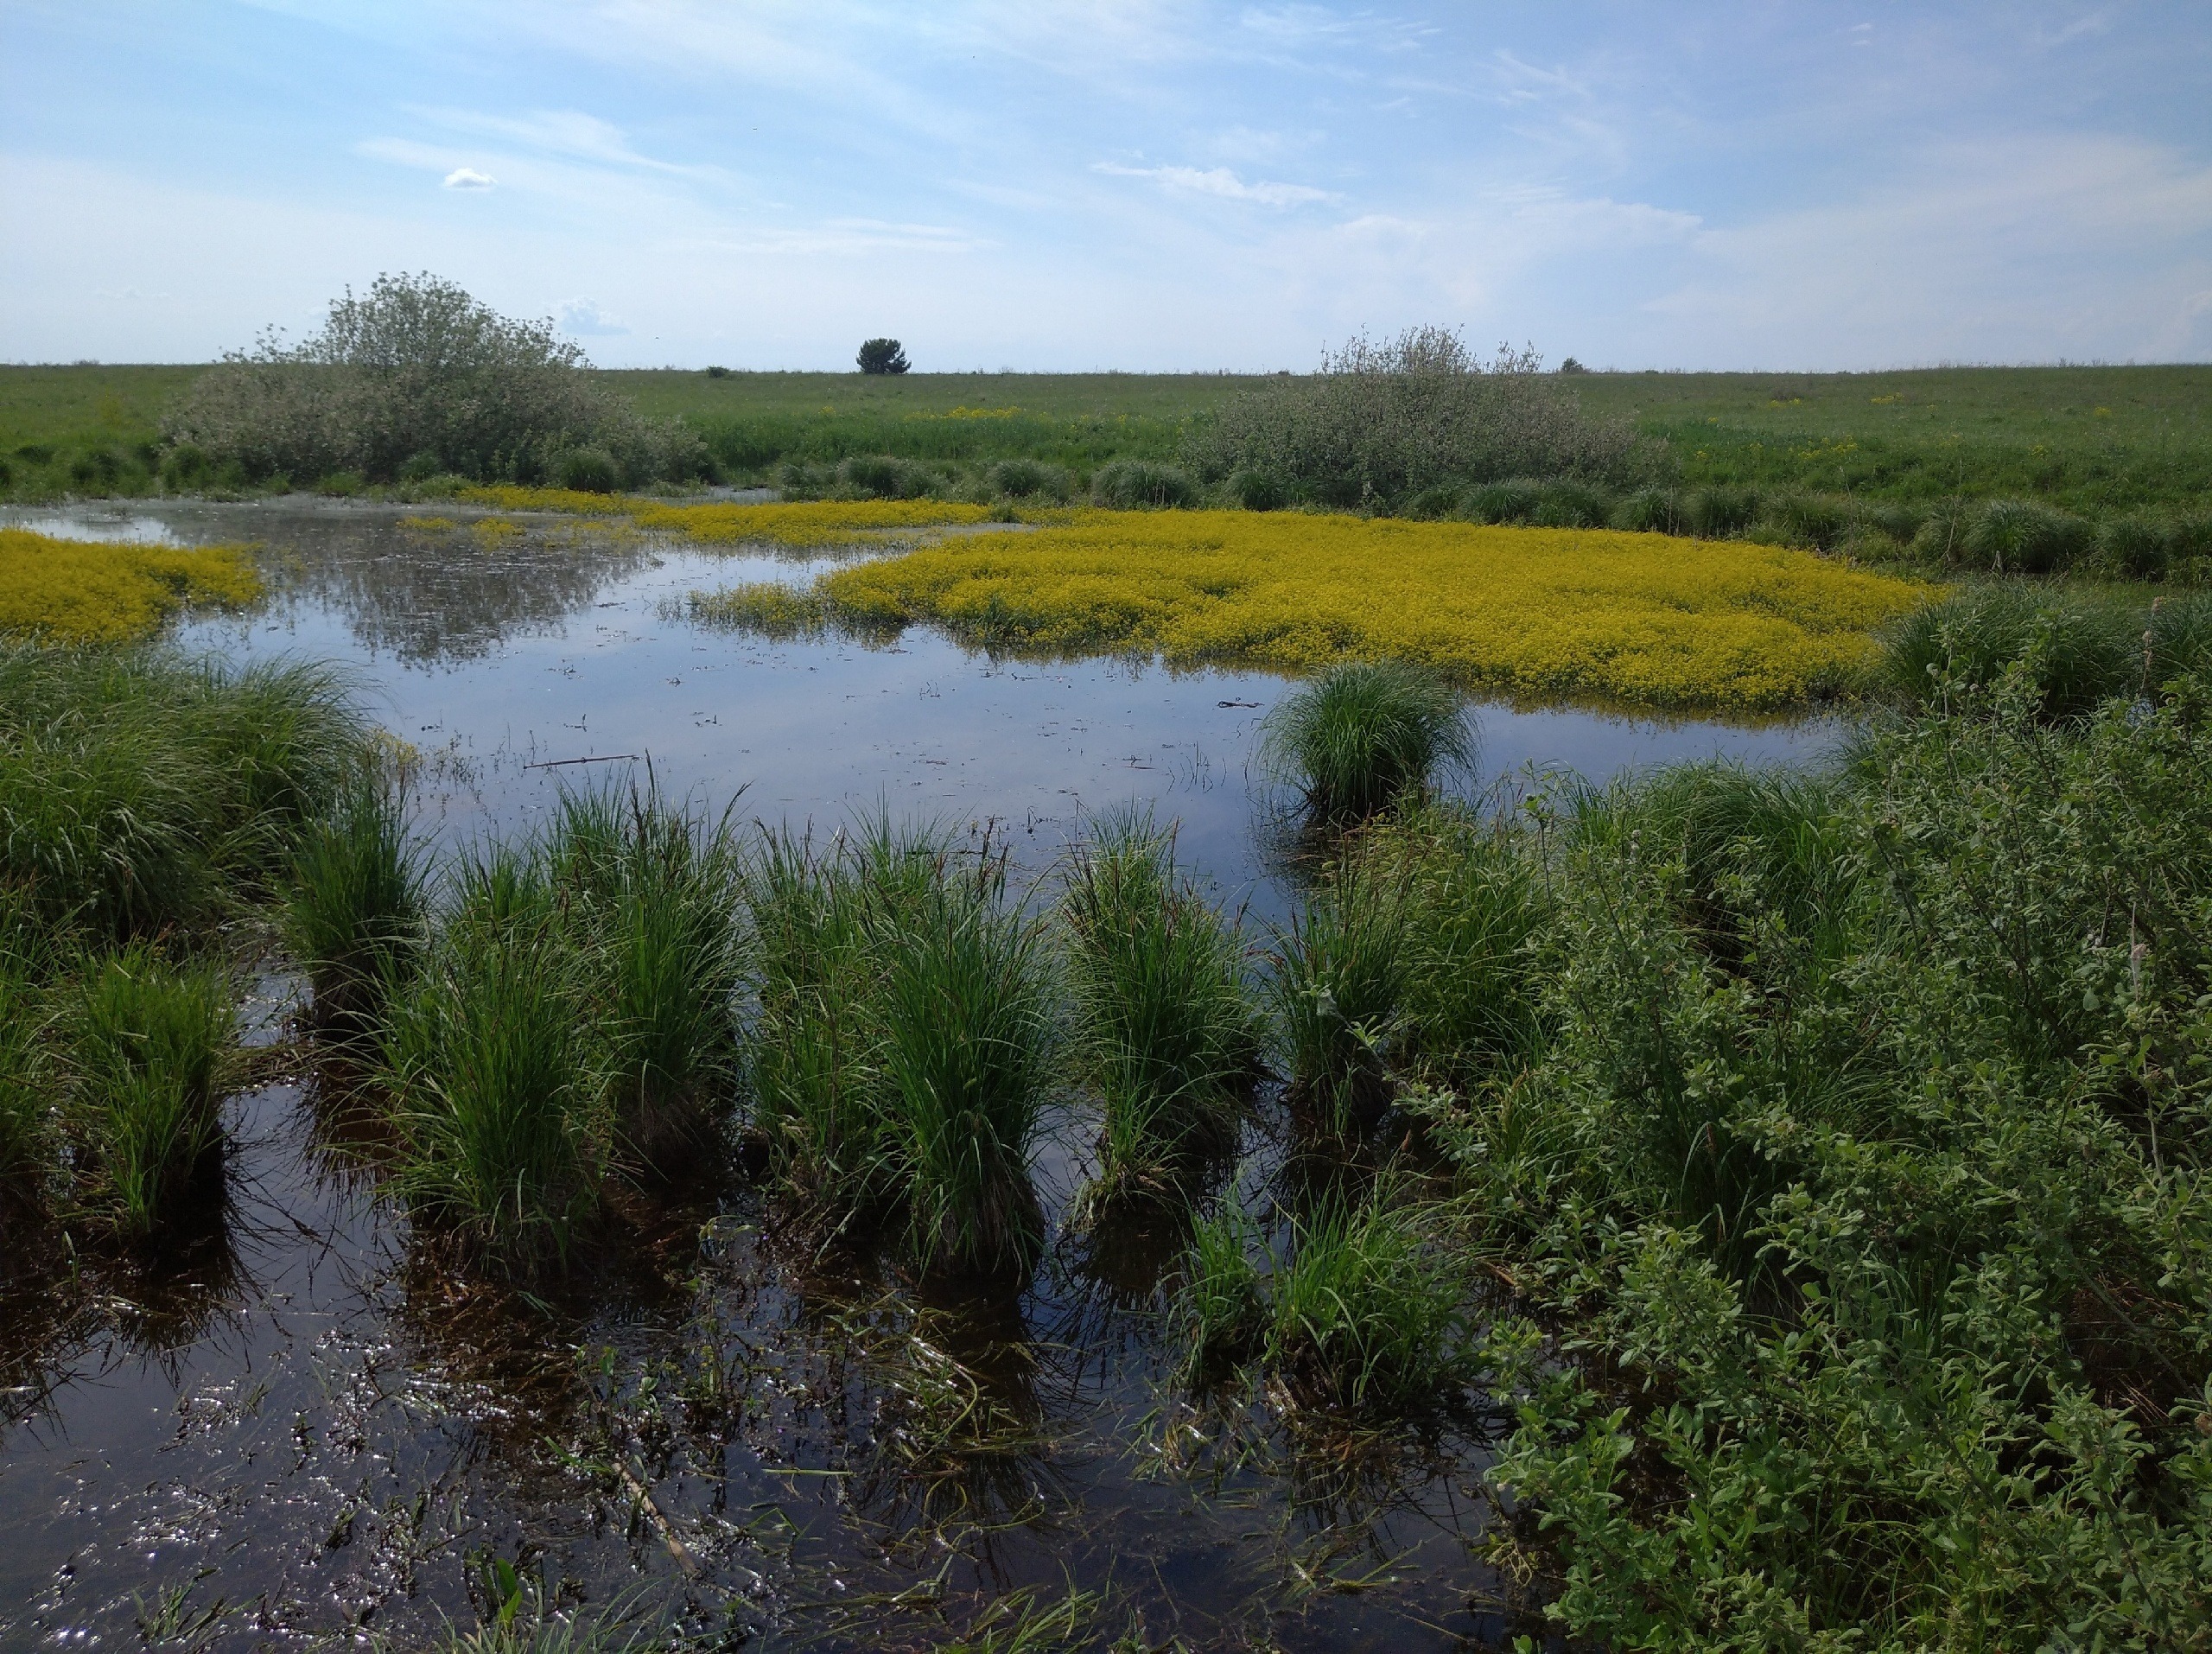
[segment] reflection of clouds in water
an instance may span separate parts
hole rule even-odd
[[[522,525],[509,519],[480,519],[444,527],[403,526],[388,517],[272,524],[265,543],[281,559],[282,595],[338,610],[360,643],[410,665],[451,664],[483,656],[512,636],[554,630],[607,587],[651,558],[638,536],[594,532],[577,524]]]

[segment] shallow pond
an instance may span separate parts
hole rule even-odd
[[[1060,1233],[1027,1289],[1001,1301],[941,1301],[855,1259],[794,1257],[749,1199],[632,1213],[633,1265],[556,1302],[520,1304],[423,1269],[375,1187],[343,1087],[284,1045],[289,985],[271,976],[254,1001],[265,1082],[233,1099],[228,1200],[186,1247],[135,1273],[63,1257],[18,1263],[1,1300],[0,1643],[27,1645],[303,1646],[334,1634],[418,1641],[510,1588],[738,1639],[912,1646],[1073,1600],[1103,1643],[1135,1626],[1150,1644],[1414,1650],[1507,1634],[1479,1559],[1486,1420],[1473,1409],[1378,1436],[1288,1421],[1262,1399],[1230,1416],[1189,1412],[1166,1382],[1157,1285],[1173,1237]],[[254,614],[191,622],[180,640],[238,659],[285,653],[339,662],[381,722],[421,753],[421,824],[448,847],[528,825],[580,779],[655,779],[667,792],[823,832],[877,811],[993,834],[1031,871],[1047,869],[1085,813],[1136,801],[1179,824],[1180,856],[1258,919],[1283,911],[1289,896],[1269,870],[1270,797],[1248,766],[1257,722],[1287,689],[1271,674],[989,658],[918,630],[887,646],[838,639],[778,641],[700,628],[680,617],[685,593],[749,579],[806,579],[819,564],[772,555],[722,555],[569,520],[297,502],[10,514],[47,532],[259,544],[274,594]],[[1834,724],[1726,725],[1490,704],[1475,708],[1482,759],[1468,788],[1567,769],[1592,778],[1681,756],[1802,760],[1837,739]],[[1068,1122],[1038,1169],[1050,1212],[1063,1214],[1082,1175],[1083,1123]],[[1263,1117],[1235,1172],[1261,1204],[1284,1155]]]

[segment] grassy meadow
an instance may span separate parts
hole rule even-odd
[[[1794,489],[1896,503],[2018,496],[2093,516],[2145,510],[2203,510],[2212,499],[2212,366],[1934,368],[1854,374],[1597,372],[1564,376],[1583,410],[1667,445],[1666,481],[1674,486]],[[1173,460],[1188,428],[1268,379],[1221,374],[801,373],[626,369],[592,375],[651,418],[678,418],[697,431],[721,470],[734,480],[773,480],[783,464],[830,466],[848,457],[881,455],[974,468],[1007,458],[1036,459],[1088,474],[1113,459]],[[158,490],[162,415],[201,370],[194,366],[0,366],[0,496],[26,500]]]

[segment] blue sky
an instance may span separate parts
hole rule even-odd
[[[510,313],[558,315],[602,364],[842,368],[861,336],[895,334],[921,369],[1304,369],[1348,334],[1433,321],[1602,366],[1832,369],[1964,361],[2212,359],[2212,4],[2052,0],[1955,5],[1782,0],[1347,7],[1103,0],[0,0],[0,359],[202,360],[271,325],[311,328],[331,296],[385,270],[431,269]]]

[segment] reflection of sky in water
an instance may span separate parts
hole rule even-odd
[[[664,618],[663,603],[696,588],[769,578],[803,582],[823,564],[762,555],[723,556],[536,518],[523,536],[482,530],[467,513],[417,508],[455,521],[447,532],[403,531],[396,511],[327,506],[302,511],[204,506],[156,508],[186,540],[253,539],[278,576],[278,597],[254,616],[193,623],[182,640],[236,656],[304,655],[349,665],[378,718],[433,760],[423,801],[426,822],[450,841],[537,817],[564,784],[652,770],[666,789],[721,806],[738,792],[742,814],[827,830],[875,810],[957,825],[998,823],[1026,860],[1049,860],[1081,813],[1142,800],[1179,825],[1183,854],[1230,889],[1247,888],[1262,871],[1249,760],[1260,718],[1284,693],[1285,680],[1264,672],[1175,672],[1122,661],[995,661],[918,628],[888,648],[837,639],[774,642]],[[1834,738],[1833,722],[1754,728],[1485,703],[1475,709],[1483,782],[1531,767],[1568,768],[1593,778],[1671,759],[1724,754],[1759,761],[1808,756]],[[619,762],[536,766],[631,754]]]

